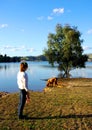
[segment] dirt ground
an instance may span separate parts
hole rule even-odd
[[[50,91],[51,89],[56,87],[61,88],[66,88],[71,89],[75,87],[78,87],[76,88],[81,87],[92,87],[92,78],[58,78],[57,83],[59,84],[57,85],[53,84],[53,87],[52,85],[48,87],[46,86],[44,89],[44,91]]]

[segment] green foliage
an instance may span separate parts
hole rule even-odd
[[[0,55],[0,62],[19,62],[20,61],[20,57],[15,56],[17,57],[10,57],[5,54],[4,56],[2,55]]]
[[[5,54],[4,56],[2,55],[0,55],[0,62],[20,62],[21,60],[32,61],[47,61],[46,57],[44,55],[34,56],[28,56],[20,57],[14,56],[16,57],[10,57]]]
[[[86,62],[88,58],[87,55],[83,55],[83,50],[81,45],[83,42],[83,41],[81,38],[80,40],[81,34],[77,29],[77,27],[70,27],[69,25],[61,26],[61,24],[57,24],[56,27],[56,32],[55,34],[51,33],[48,35],[47,48],[44,49],[44,54],[47,58],[50,64],[54,65],[55,61],[56,62],[58,63],[58,67],[60,71],[64,71],[64,76],[67,77],[69,76],[69,73],[71,69],[78,67],[85,67],[85,62]]]

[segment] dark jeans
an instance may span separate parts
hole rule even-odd
[[[22,117],[23,113],[24,106],[26,102],[26,96],[27,92],[23,89],[24,90],[20,90],[20,100],[18,108],[18,116],[21,117]]]

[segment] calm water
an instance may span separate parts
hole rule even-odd
[[[54,76],[58,76],[59,72],[55,66],[54,68],[49,65],[48,62],[28,62],[29,67],[27,71],[29,79],[29,89],[36,91],[40,91],[44,88],[46,83],[45,79],[47,79]],[[0,91],[15,92],[20,91],[18,90],[17,79],[17,74],[19,70],[19,64],[21,63],[0,63]],[[86,64],[86,68],[84,69],[76,69],[71,71],[71,77],[85,77],[92,78],[92,62],[87,62]]]

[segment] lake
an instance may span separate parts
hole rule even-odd
[[[46,62],[28,62],[28,64],[29,66],[27,71],[29,79],[29,89],[35,91],[42,91],[46,84],[46,79],[50,78],[51,77],[55,76],[57,77],[60,72],[58,71],[57,67],[51,67],[51,65],[49,65],[49,63],[45,61]],[[19,67],[20,63],[0,63],[0,91],[11,92],[16,92],[20,91],[18,90],[17,79],[17,74],[19,70]],[[77,77],[79,77],[92,78],[92,62],[86,62],[86,68],[79,69],[75,69],[70,72],[72,78]]]

